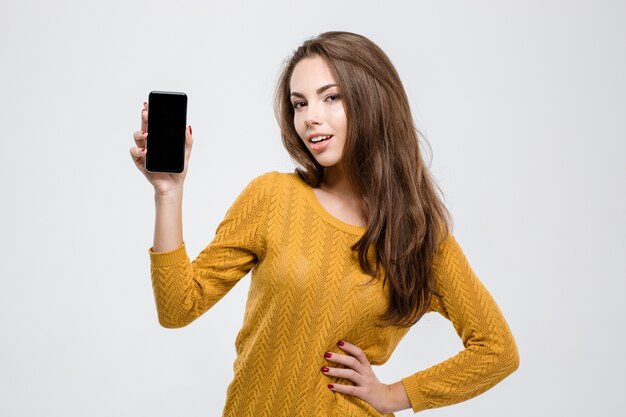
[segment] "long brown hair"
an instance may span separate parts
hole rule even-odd
[[[312,187],[317,187],[324,181],[325,167],[318,163],[297,134],[294,124],[294,111],[290,99],[290,79],[296,64],[304,58],[319,56],[325,60],[338,85],[347,118],[347,135],[342,158],[348,185],[361,199],[367,228],[361,239],[350,248],[358,253],[359,263],[364,272],[378,280],[384,274],[383,289],[388,280],[390,284],[390,304],[381,319],[383,326],[392,325],[409,327],[416,323],[428,310],[432,295],[436,294],[432,263],[439,246],[452,230],[452,217],[435,189],[439,189],[422,157],[419,144],[420,133],[414,124],[405,90],[396,70],[386,54],[375,44],[364,36],[348,32],[331,31],[303,42],[284,63],[275,91],[275,112],[281,131],[283,143],[291,157],[299,166],[294,172]],[[368,251],[372,244],[375,249],[375,266],[369,264]]]

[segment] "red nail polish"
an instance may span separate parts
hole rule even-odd
[[[334,385],[332,384],[328,384],[328,388],[330,389],[334,388]]]
[[[338,346],[343,346],[344,344],[344,342],[342,341],[340,341],[338,342],[337,343]]]
[[[324,358],[331,358],[332,356],[332,354],[328,352],[326,352],[324,356],[326,357]]]
[[[323,367],[322,366],[321,371],[325,373],[329,371],[329,368],[325,367]]]
[[[191,125],[189,126],[190,134],[194,134],[192,133],[192,129]]]

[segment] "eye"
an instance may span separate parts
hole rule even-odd
[[[340,98],[339,94],[334,94],[327,96],[326,100],[331,99],[332,99],[331,102],[338,101]]]
[[[292,105],[294,109],[298,109],[300,108],[299,105],[304,104],[302,101],[298,101],[292,104]]]

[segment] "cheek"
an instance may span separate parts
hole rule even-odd
[[[293,119],[293,123],[296,131],[300,137],[301,138],[302,138],[306,130],[299,114],[295,114]]]
[[[346,118],[345,113],[342,109],[338,108],[332,115],[333,122],[337,129],[340,129],[345,130],[347,125],[347,121]]]

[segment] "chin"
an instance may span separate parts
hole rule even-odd
[[[318,163],[323,166],[323,167],[328,168],[338,165],[338,162],[340,161],[322,161],[318,160]]]
[[[337,165],[340,161],[340,157],[328,156],[327,157],[317,158],[316,159],[319,164],[327,168],[330,167]]]

